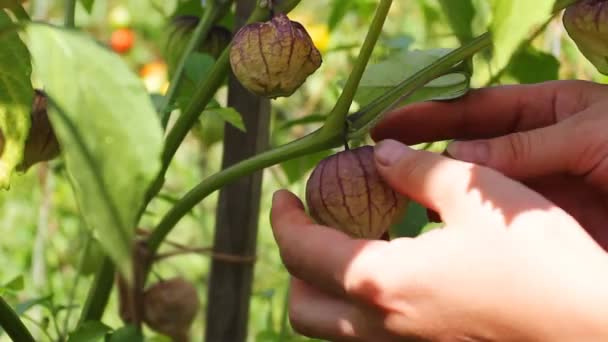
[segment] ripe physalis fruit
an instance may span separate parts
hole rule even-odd
[[[284,14],[277,14],[269,22],[249,24],[240,29],[234,37],[230,52],[230,62],[234,74],[243,86],[257,95],[270,98],[287,97],[291,95],[304,83],[306,79],[322,65],[322,57],[305,28],[299,23],[291,20]]]
[[[306,200],[310,214],[317,223],[337,229],[355,238],[372,239],[379,239],[394,224],[404,216],[408,202],[406,198],[397,193],[384,182],[377,170],[374,159],[374,151],[372,146],[364,146],[357,148],[340,152],[321,161],[313,171],[307,183],[306,190]]]
[[[596,67],[598,71],[604,74],[608,74],[608,0],[581,0],[568,7],[565,11],[563,17],[563,23],[569,35],[573,40],[583,55]]]
[[[163,334],[172,338],[176,341],[187,341],[190,328],[200,308],[200,304],[196,288],[189,282],[182,278],[177,277],[168,280],[164,280],[153,285],[146,290],[144,294],[144,322],[153,330]]]

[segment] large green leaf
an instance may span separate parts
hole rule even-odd
[[[491,25],[494,47],[494,59],[492,65],[495,70],[500,70],[506,66],[522,41],[529,37],[532,31],[548,19],[551,15],[555,0],[492,0],[492,8],[493,20]]]
[[[41,24],[30,24],[27,28],[36,73],[43,83],[51,101],[50,119],[60,142],[79,208],[88,227],[94,230],[102,246],[126,277],[130,280],[131,248],[138,211],[144,200],[146,190],[159,171],[162,145],[162,129],[152,103],[141,82],[137,77],[117,55],[97,44],[85,34],[51,27]]]
[[[363,106],[390,90],[425,67],[431,64],[451,50],[445,49],[436,49],[434,50],[427,50],[401,51],[391,56],[387,59],[377,64],[373,64],[369,65],[364,74],[355,98],[358,104]],[[467,76],[462,74],[450,74],[433,81],[410,96],[404,103],[428,100],[444,100],[456,98],[465,94],[469,88],[469,80]]]
[[[0,35],[0,131],[3,137],[4,145],[0,157],[0,189],[8,189],[10,182],[10,177],[17,166],[22,162],[25,146],[31,123],[30,115],[33,98],[33,90],[30,79],[31,75],[31,65],[29,52],[16,31]],[[7,13],[0,9],[0,28],[5,28],[13,24]]]
[[[473,38],[473,22],[475,15],[475,9],[471,0],[460,0],[456,1],[452,0],[438,0],[455,34],[462,43],[469,41]]]

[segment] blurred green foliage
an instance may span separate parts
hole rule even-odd
[[[26,324],[41,342],[67,336],[65,328],[74,326],[83,304],[99,250],[94,246],[85,248],[91,235],[82,222],[62,159],[46,164],[42,164],[15,178],[10,191],[0,194],[0,292],[21,309]],[[323,53],[324,64],[292,98],[274,100],[271,145],[278,145],[302,136],[318,127],[337,99],[363,39],[377,0],[304,0],[290,17],[304,24]],[[509,5],[497,0],[444,1],[440,0],[394,1],[380,44],[375,52],[373,63],[386,63],[389,57],[418,50],[453,48],[497,24],[495,19],[496,7]],[[285,319],[285,308],[288,276],[283,267],[270,230],[268,215],[272,193],[279,188],[288,188],[302,197],[308,172],[326,153],[319,153],[269,168],[264,173],[258,252],[250,311],[249,341],[307,341],[288,329]],[[578,51],[566,34],[557,15],[524,48],[506,53],[499,46],[478,56],[474,62],[475,75],[472,86],[479,87],[491,84],[528,83],[559,79],[587,79],[602,82],[606,81]],[[129,26],[136,34],[135,46],[123,58],[139,75],[151,93],[164,92],[168,76],[163,64],[163,44],[168,23],[177,6],[177,0],[82,1],[77,5],[76,24],[106,45],[112,33],[111,17],[118,7],[130,15]],[[239,125],[238,113],[209,108],[210,115],[203,115],[200,123],[181,147],[169,171],[165,188],[146,213],[142,230],[149,229],[169,209],[173,202],[199,181],[220,169],[223,120]],[[211,246],[217,195],[213,194],[197,206],[169,236],[169,240],[194,248]],[[154,267],[153,277],[167,278],[178,274],[196,282],[204,306],[210,255],[187,254],[169,258]],[[63,19],[63,1],[31,0],[26,4],[33,19],[61,23]],[[421,230],[436,227],[428,224],[424,208],[412,203],[408,221],[396,226],[395,235],[414,236]],[[103,319],[105,325],[116,328],[121,327],[115,293]],[[508,17],[507,27],[519,25],[519,21],[535,21],[532,30],[517,33],[528,37],[540,23],[534,18],[516,15]],[[193,340],[201,340],[204,330],[204,312],[200,313],[192,330]],[[204,76],[204,65],[190,65],[191,74]],[[219,105],[225,104],[226,89],[222,88],[215,99]],[[517,45],[522,40],[507,33],[511,45]],[[446,144],[434,144],[431,148],[440,153]],[[78,271],[81,257],[86,254],[80,275]],[[172,250],[170,246],[163,246],[161,253]],[[158,336],[150,340],[165,341]],[[7,341],[7,336],[1,336],[0,341]],[[393,68],[408,67],[396,64]]]

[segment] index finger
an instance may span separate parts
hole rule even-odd
[[[470,91],[467,95],[454,101],[438,102],[424,102],[406,106],[391,113],[373,129],[372,136],[375,141],[394,139],[406,144],[410,144],[451,139],[482,139],[495,137],[518,131],[525,131],[551,125],[586,108],[606,94],[607,87],[599,84],[583,81],[553,81],[544,83],[531,85],[501,86]]]

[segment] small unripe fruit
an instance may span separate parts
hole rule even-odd
[[[299,23],[291,20],[284,14],[278,14],[267,22],[249,24],[240,29],[235,36],[230,51],[230,61],[233,72],[236,77],[244,87],[259,96],[273,98],[292,95],[305,81],[312,74],[321,66],[322,60],[321,55],[304,27]]]
[[[337,229],[355,238],[378,239],[394,224],[403,217],[407,206],[408,200],[396,192],[386,184],[379,174],[375,164],[373,147],[368,146],[358,148],[341,152],[322,160],[312,173],[307,183],[306,190],[306,199],[310,214],[317,223]]]
[[[608,74],[608,0],[580,0],[567,8],[564,13],[563,20],[564,25],[569,35],[573,40],[583,55],[603,74]]]
[[[144,294],[144,322],[153,330],[171,337],[177,341],[187,341],[188,332],[199,310],[200,305],[196,288],[189,282],[181,278],[172,278],[174,279],[165,280],[153,285],[146,290]]]

